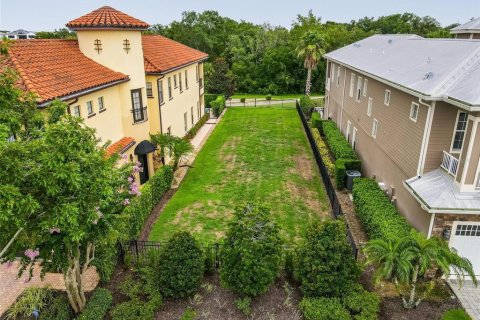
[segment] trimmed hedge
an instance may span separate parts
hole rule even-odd
[[[210,115],[209,113],[205,113],[200,119],[187,133],[184,138],[189,141],[193,139],[199,130],[206,122],[209,119]]]
[[[303,298],[300,303],[300,308],[306,320],[352,320],[348,311],[343,305],[341,300],[337,298]]]
[[[173,169],[169,166],[163,166],[153,175],[147,183],[142,186],[141,191],[141,195],[132,199],[130,204],[125,208],[123,212],[128,218],[128,227],[127,234],[130,239],[135,238],[138,236],[146,220],[156,204],[157,204],[165,193],[170,189],[173,178]]]
[[[341,159],[358,159],[356,154],[349,143],[345,138],[341,132],[333,121],[322,121],[322,128],[328,145],[333,155],[336,160]]]
[[[364,178],[356,178],[353,189],[353,199],[357,214],[360,219],[365,230],[370,239],[389,239],[395,237],[399,237],[408,236],[411,228],[406,220],[397,210],[390,200],[380,188],[375,180]]]
[[[309,119],[312,113],[313,108],[315,107],[315,103],[313,101],[310,96],[302,96],[300,99],[300,106],[307,119]]]
[[[76,319],[81,320],[95,320],[104,319],[112,303],[112,295],[110,291],[106,289],[102,288],[97,288],[92,295],[87,304],[84,310],[81,315]]]
[[[206,107],[211,108],[211,102],[216,100],[222,94],[204,94],[204,98],[205,104]]]
[[[223,110],[225,107],[225,97],[223,96],[218,96],[216,100],[211,102],[212,111],[215,117],[216,117],[220,116],[223,111]]]
[[[335,164],[332,162],[329,149],[325,142],[321,136],[319,130],[315,128],[314,127],[311,131],[314,139],[316,143],[324,164],[326,166],[328,173],[330,177],[334,177],[336,168],[335,169]]]
[[[349,170],[355,170],[360,171],[361,169],[361,160],[339,159],[335,161],[334,170],[335,180],[337,189],[341,190],[344,186],[345,188],[346,178],[346,171]]]

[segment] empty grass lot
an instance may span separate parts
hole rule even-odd
[[[150,235],[150,240],[163,241],[176,231],[183,230],[192,232],[197,239],[204,243],[211,243],[222,238],[236,206],[241,206],[248,202],[261,203],[271,208],[272,215],[281,228],[286,240],[297,240],[303,233],[310,219],[328,215],[327,202],[324,189],[320,179],[304,132],[295,108],[242,108],[229,108],[202,149],[177,192],[168,203],[155,224]]]

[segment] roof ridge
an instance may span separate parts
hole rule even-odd
[[[446,91],[452,87],[467,73],[468,73],[475,64],[480,61],[480,47],[478,47],[456,68],[450,72],[446,77],[445,75],[445,81],[441,83],[436,87],[432,91],[432,95],[443,95]]]

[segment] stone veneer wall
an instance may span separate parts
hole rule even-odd
[[[453,227],[453,222],[458,221],[465,221],[480,222],[480,215],[468,214],[436,214],[435,217],[434,224],[432,232],[432,236],[442,236],[442,233],[445,226]]]

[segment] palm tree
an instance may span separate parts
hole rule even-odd
[[[178,137],[174,137],[171,145],[170,150],[173,155],[174,159],[174,164],[173,169],[176,170],[180,161],[181,158],[189,154],[193,151],[194,148],[192,144],[188,141]]]
[[[152,143],[156,145],[159,149],[160,157],[163,165],[165,165],[165,162],[166,150],[171,148],[173,141],[174,137],[170,135],[162,133],[157,133],[159,134],[150,135],[150,139]]]
[[[466,259],[459,256],[449,248],[445,241],[437,237],[433,237],[428,239],[421,233],[412,230],[409,237],[397,238],[384,240],[380,239],[370,241],[363,250],[367,257],[366,264],[376,266],[375,281],[384,280],[394,283],[400,294],[400,283],[410,288],[408,297],[401,294],[403,304],[405,308],[414,308],[418,306],[425,296],[418,297],[417,288],[420,279],[429,282],[425,278],[427,271],[438,269],[443,274],[455,274],[461,283],[465,278],[465,276],[470,276],[476,286],[477,282],[471,263]],[[433,281],[427,287],[427,292],[433,288]]]
[[[308,70],[307,73],[306,88],[305,93],[308,97],[310,95],[311,83],[311,76],[312,70],[316,69],[320,60],[325,53],[324,46],[325,48],[325,41],[321,34],[317,32],[311,31],[307,31],[303,36],[296,50],[298,58],[304,60],[304,67]]]

